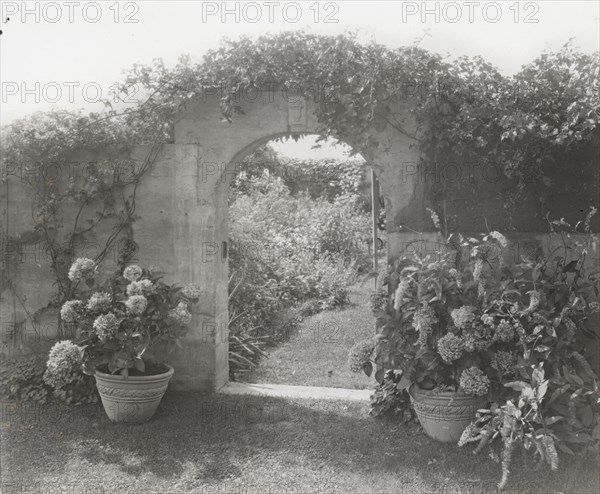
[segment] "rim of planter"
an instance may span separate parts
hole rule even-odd
[[[412,398],[418,398],[418,396],[436,397],[437,396],[446,397],[467,398],[474,399],[481,398],[466,394],[465,392],[459,389],[455,391],[447,390],[426,390],[419,387],[417,383],[412,383],[409,389],[409,393]]]
[[[155,381],[162,380],[173,375],[175,369],[170,365],[165,363],[161,363],[167,367],[168,367],[168,371],[163,373],[147,376],[146,375],[140,376],[130,376],[126,377],[120,374],[115,375],[115,374],[104,373],[96,368],[94,373],[106,381],[119,382],[131,380],[139,381],[144,382],[151,382]]]

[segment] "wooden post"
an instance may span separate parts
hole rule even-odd
[[[374,169],[371,169],[371,177],[372,185],[371,183],[372,203],[372,249],[373,269],[375,273],[375,290],[377,290],[378,255],[377,251],[378,243],[378,229],[379,207],[379,184]]]

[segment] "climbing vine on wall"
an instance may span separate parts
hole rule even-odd
[[[487,168],[504,177],[510,186],[504,188],[502,202],[507,217],[506,228],[514,228],[512,218],[526,206],[526,193],[539,199],[535,213],[542,223],[553,193],[564,184],[561,167],[588,171],[579,181],[585,184],[596,184],[597,155],[600,151],[599,63],[599,53],[587,54],[577,51],[569,40],[559,51],[544,53],[512,76],[505,76],[495,67],[480,57],[463,57],[450,61],[415,46],[392,49],[376,43],[360,43],[354,35],[324,36],[299,32],[289,32],[252,38],[224,41],[219,48],[208,51],[200,63],[192,63],[189,57],[182,57],[178,65],[168,70],[159,59],[150,66],[135,65],[120,88],[123,92],[135,85],[143,87],[151,101],[140,109],[144,118],[160,113],[166,117],[190,99],[215,93],[220,95],[224,123],[231,122],[241,110],[240,101],[253,91],[285,90],[290,97],[300,94],[315,100],[321,137],[332,136],[351,145],[354,151],[368,158],[370,150],[379,146],[378,133],[388,127],[413,139],[426,156],[422,167],[439,167],[449,163],[476,164],[480,170]],[[442,196],[471,194],[476,209],[476,193],[470,184],[457,184],[441,180],[432,195]],[[416,132],[406,128],[402,120],[406,111],[413,112],[419,127]],[[594,197],[598,191],[590,190],[587,195]],[[130,107],[129,113],[139,111]]]
[[[72,296],[73,284],[68,277],[68,270],[81,248],[93,244],[95,248],[95,259],[99,264],[118,241],[118,263],[125,263],[136,249],[132,233],[132,224],[137,218],[135,202],[139,182],[149,169],[156,156],[157,148],[153,147],[147,158],[141,163],[118,157],[96,161],[73,162],[74,155],[82,150],[91,151],[112,147],[124,152],[131,136],[121,122],[103,120],[94,114],[86,117],[70,112],[53,112],[46,114],[37,114],[16,122],[2,136],[2,181],[18,180],[32,192],[31,225],[13,236],[3,239],[5,257],[2,263],[1,289],[10,289],[26,314],[35,322],[43,310],[59,307]],[[47,306],[33,311],[26,304],[23,296],[19,294],[12,275],[18,271],[25,252],[30,252],[33,244],[36,256],[47,260],[52,270],[56,289]],[[65,328],[58,315],[58,337],[63,338]],[[105,236],[98,237],[98,228],[105,228]]]

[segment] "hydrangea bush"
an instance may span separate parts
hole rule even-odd
[[[117,273],[101,285],[97,284],[95,263],[91,259],[80,258],[74,262],[69,272],[69,277],[74,284],[85,279],[85,284],[78,283],[77,298],[64,303],[60,311],[62,321],[76,325],[79,337],[77,344],[62,342],[53,348],[48,364],[47,379],[55,388],[64,389],[73,386],[71,369],[82,364],[86,373],[93,374],[97,368],[106,365],[110,373],[119,372],[127,377],[132,368],[141,373],[146,372],[146,362],[155,359],[151,348],[160,343],[179,345],[179,339],[185,335],[192,319],[191,306],[198,302],[202,290],[195,284],[189,284],[183,287],[165,284],[154,269],[143,269],[136,265],[127,266],[121,274]]]
[[[600,338],[598,323],[600,314],[598,272],[589,269],[586,258],[598,244],[597,236],[591,232],[590,222],[597,209],[592,207],[586,218],[573,227],[563,220],[549,221],[554,238],[562,240],[562,245],[545,256],[539,249],[532,258],[523,258],[517,263],[508,263],[501,252],[508,247],[508,240],[497,231],[470,239],[457,234],[450,235],[437,254],[420,257],[417,253],[398,260],[388,274],[389,293],[386,310],[378,311],[378,344],[372,360],[380,366],[375,376],[380,383],[379,393],[374,395],[374,406],[383,410],[381,390],[390,385],[386,380],[390,369],[405,376],[394,385],[405,390],[413,383],[425,389],[457,390],[488,399],[489,408],[480,410],[475,421],[465,429],[459,445],[479,441],[476,453],[499,437],[501,446],[500,455],[492,448],[489,455],[503,464],[499,489],[505,488],[513,452],[517,446],[533,454],[541,465],[545,463],[553,469],[558,468],[558,453],[599,452],[600,434],[599,408],[600,396],[598,383]],[[393,402],[409,407],[409,400],[397,400],[397,392]],[[576,239],[571,236],[574,232],[582,235]]]

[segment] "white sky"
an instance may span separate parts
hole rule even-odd
[[[93,104],[98,87],[105,97],[111,85],[122,79],[122,71],[137,63],[150,64],[153,58],[162,58],[168,66],[173,65],[180,54],[189,54],[197,61],[207,49],[217,47],[221,38],[296,29],[325,34],[334,34],[357,29],[360,36],[393,47],[412,44],[416,38],[427,34],[420,46],[443,55],[481,55],[508,75],[518,70],[545,50],[558,48],[573,37],[577,46],[585,52],[600,50],[599,1],[475,2],[452,2],[350,1],[320,2],[311,1],[289,2],[282,0],[271,2],[234,2],[160,1],[114,2],[98,2],[99,10],[89,1],[63,2],[1,2],[0,77],[2,88],[0,123],[5,124],[35,111],[56,108],[99,110],[100,106]],[[286,154],[304,156],[312,141],[306,139],[298,143],[291,141],[285,144]],[[223,7],[240,14],[238,20],[233,13],[222,18]],[[339,154],[339,150],[321,151],[318,155]],[[324,23],[327,14],[338,23]],[[123,22],[128,14],[136,23]],[[262,17],[257,23],[250,22],[260,13]],[[432,12],[423,18],[424,6]],[[456,22],[451,22],[460,11],[462,17]],[[524,22],[527,15],[538,23]],[[269,22],[269,8],[272,13],[274,22]],[[68,22],[71,8],[74,22]],[[98,23],[89,22],[99,15]],[[50,22],[61,13],[58,22]],[[469,22],[469,8],[474,22]],[[81,90],[86,83],[88,93]],[[498,22],[489,22],[499,15]],[[517,10],[520,18],[514,21]]]

